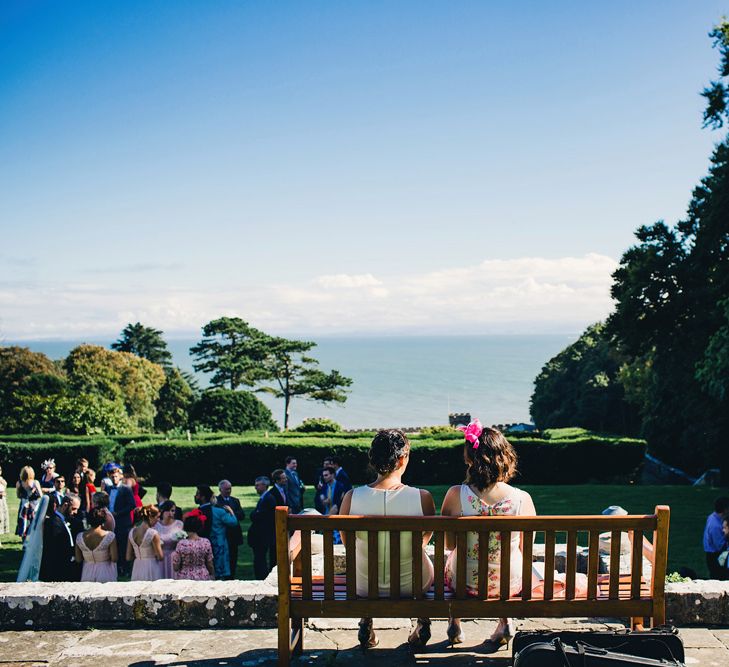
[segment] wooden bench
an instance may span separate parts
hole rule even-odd
[[[569,617],[627,617],[635,627],[649,617],[653,626],[665,624],[665,585],[670,508],[657,506],[653,515],[603,516],[523,516],[433,517],[289,515],[286,507],[276,507],[276,526],[279,598],[278,623],[278,645],[279,665],[289,665],[292,653],[303,650],[303,620],[314,617],[345,618],[376,617],[428,618]],[[500,558],[500,589],[497,596],[487,596],[487,549],[479,552],[478,573],[479,597],[467,596],[465,547],[468,532],[478,533],[480,544],[488,544],[489,532],[500,532],[502,548],[508,557],[511,533],[524,533],[522,581],[532,581],[532,554],[535,535],[543,533],[545,548],[544,594],[535,598],[529,585],[518,595],[510,595],[510,557]],[[622,532],[627,532],[632,541],[630,574],[620,575],[620,549],[611,549],[609,575],[599,575],[599,534],[611,532],[611,545],[620,545]],[[378,532],[390,533],[390,597],[378,598],[377,570]],[[403,597],[400,590],[400,532],[412,532],[413,595]],[[356,593],[355,532],[367,532],[368,562],[368,596],[359,598]],[[422,593],[421,533],[433,531],[435,582],[429,591]],[[457,591],[449,591],[444,584],[445,532],[454,532],[458,548],[456,569]],[[555,548],[557,535],[565,535],[567,548],[565,591],[557,597],[554,592]],[[577,548],[580,535],[584,536],[589,546],[586,595],[576,595]],[[323,532],[323,575],[312,574],[311,531]],[[346,574],[334,572],[334,530],[346,534]],[[652,575],[649,582],[642,574],[644,534],[652,535]]]

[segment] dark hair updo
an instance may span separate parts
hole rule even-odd
[[[465,483],[472,486],[481,491],[498,482],[507,482],[513,478],[517,470],[517,458],[516,453],[512,446],[500,431],[486,426],[480,435],[477,448],[470,442],[466,441],[464,447],[465,460],[467,466]]]
[[[144,521],[149,522],[151,519],[160,515],[159,509],[155,506],[150,504],[151,505],[144,505],[141,507],[137,507],[134,511],[135,523],[140,523]]]
[[[90,510],[87,515],[87,521],[89,525],[93,528],[103,526],[106,520],[106,513],[105,509],[99,507],[95,507]]]
[[[399,459],[407,454],[410,448],[410,444],[406,436],[401,430],[395,429],[388,429],[386,430],[380,430],[376,435],[373,440],[368,454],[370,463],[378,474],[385,475],[394,471],[397,467]]]
[[[184,517],[183,528],[185,532],[192,532],[198,534],[203,530],[203,524],[199,516],[195,515],[187,515]]]

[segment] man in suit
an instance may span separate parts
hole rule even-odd
[[[49,493],[49,503],[43,526],[43,547],[39,575],[39,581],[73,581],[78,580],[76,564],[74,558],[74,540],[65,515],[61,512],[54,496]]]
[[[339,458],[335,456],[331,456],[328,460],[329,461],[328,465],[334,468],[335,472],[336,481],[342,486],[344,493],[352,489],[352,484],[349,477],[341,465],[341,462]],[[327,465],[325,460],[325,466]]]
[[[218,485],[220,493],[217,497],[217,506],[222,507],[226,506],[230,507],[238,522],[236,526],[227,528],[226,532],[229,548],[230,572],[229,579],[235,579],[239,545],[243,544],[243,536],[240,524],[245,518],[245,513],[242,509],[240,501],[236,498],[232,496],[232,485],[230,481],[226,480],[221,480]]]
[[[109,509],[115,520],[115,533],[118,549],[118,559],[117,564],[119,575],[128,574],[129,567],[126,557],[126,552],[129,533],[132,527],[131,513],[135,510],[136,504],[131,489],[122,482],[123,474],[121,468],[115,464],[109,471],[109,477],[111,484],[109,488]]]
[[[341,505],[341,501],[345,493],[343,485],[336,479],[336,470],[331,466],[326,466],[322,472],[322,480],[323,482],[321,491],[319,492],[321,504],[324,510],[323,514],[327,515],[332,514],[337,514]]]
[[[63,475],[59,475],[53,480],[54,484],[54,490],[50,493],[55,499],[57,505],[61,505],[63,499],[66,494],[65,479]]]
[[[275,506],[288,505],[287,495],[288,479],[284,470],[278,469],[272,472],[271,478],[274,483],[260,498],[256,507],[251,514],[251,526],[248,532],[248,544],[252,548],[254,557],[254,573],[256,579],[265,579],[276,564]]]
[[[289,455],[285,460],[286,465],[285,472],[287,479],[287,485],[288,505],[292,514],[297,514],[301,512],[303,508],[303,502],[305,486],[299,477],[297,471],[297,459]]]

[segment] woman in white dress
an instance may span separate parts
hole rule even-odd
[[[106,518],[106,511],[101,508],[94,508],[86,515],[90,529],[76,535],[75,558],[77,562],[83,563],[82,567],[81,582],[117,582],[117,572],[118,550],[114,532],[105,530],[104,525]]]
[[[175,579],[172,558],[183,529],[183,522],[175,519],[176,507],[173,501],[168,500],[163,502],[159,506],[159,510],[161,514],[160,520],[154,525],[154,529],[159,533],[164,557],[163,562],[163,578],[168,579]]]
[[[380,515],[431,516],[435,514],[434,501],[429,491],[404,485],[401,479],[409,462],[410,444],[403,431],[392,429],[379,431],[373,440],[369,453],[369,461],[377,473],[377,479],[370,484],[348,491],[341,502],[340,515]],[[390,594],[390,574],[389,535],[380,531],[378,538],[378,596],[387,598]],[[400,589],[403,596],[412,596],[412,533],[402,532],[400,547]],[[356,532],[356,586],[358,595],[366,596],[368,592],[368,545],[366,532]],[[426,592],[433,583],[434,575],[433,564],[425,553],[425,546],[430,539],[432,533],[425,533],[422,542],[422,589]],[[430,620],[422,617],[408,639],[412,645],[424,646],[430,638]],[[377,641],[370,618],[362,618],[359,625],[359,641],[363,648],[375,646]]]
[[[444,499],[441,511],[442,516],[507,515],[536,515],[533,501],[528,493],[511,486],[507,483],[516,473],[517,458],[514,449],[501,432],[495,429],[482,427],[480,421],[476,420],[462,429],[465,433],[464,457],[467,468],[465,482],[449,489]],[[488,593],[497,596],[500,589],[500,533],[490,532],[489,545],[480,545],[478,536],[476,532],[467,534],[466,577],[466,591],[468,595],[478,596],[478,554],[480,548],[488,548]],[[522,552],[522,533],[512,533],[510,548],[510,595],[521,592]],[[513,629],[508,618],[501,618],[495,631],[484,645],[484,652],[489,653],[494,652],[509,642],[513,635]],[[456,589],[457,552],[454,534],[446,533],[446,549],[452,549],[445,566],[445,582],[452,590]],[[459,618],[451,618],[448,627],[448,638],[452,644],[464,642],[464,635]]]
[[[128,562],[133,561],[131,581],[153,581],[163,578],[163,555],[159,533],[154,529],[154,525],[159,521],[160,515],[159,510],[154,505],[145,505],[135,510],[135,516],[137,523],[130,533],[127,545],[126,556]]]

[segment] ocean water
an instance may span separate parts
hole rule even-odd
[[[290,426],[294,426],[307,417],[330,417],[347,428],[401,427],[446,424],[449,412],[468,412],[488,423],[530,422],[529,403],[535,377],[548,360],[576,339],[577,335],[558,335],[451,336],[425,337],[322,337],[313,351],[323,370],[336,369],[353,380],[348,400],[342,405],[326,405],[297,398],[292,402]],[[22,344],[56,359],[64,356],[81,341],[7,341],[7,344]],[[197,340],[168,340],[175,363],[182,368],[193,371],[189,349]],[[271,409],[280,425],[283,421],[283,402],[261,393],[261,398]],[[112,341],[87,341],[106,346]],[[207,385],[207,377],[200,375],[201,386]]]

